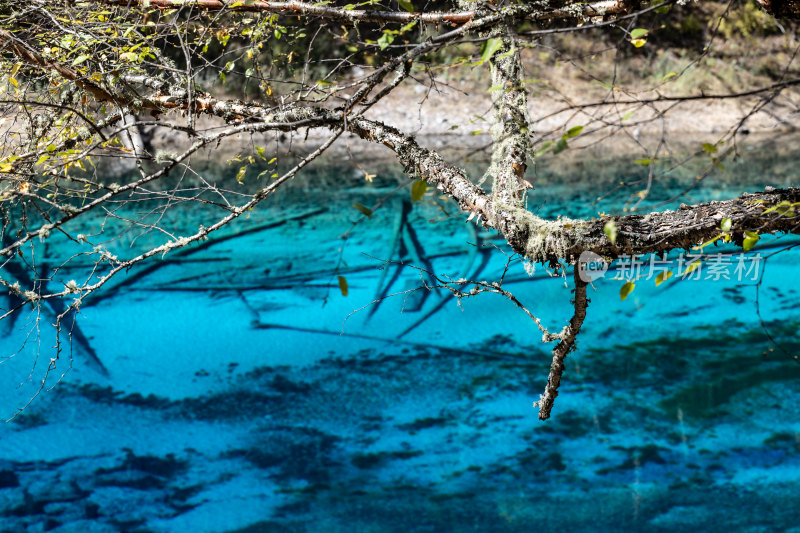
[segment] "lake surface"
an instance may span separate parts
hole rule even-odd
[[[420,271],[381,260],[403,261],[457,279],[499,280],[507,263],[502,242],[432,195],[412,205],[408,188],[400,189],[366,220],[352,203],[373,207],[401,182],[395,167],[375,163],[380,175],[370,184],[352,162],[329,160],[283,193],[205,242],[143,264],[118,278],[84,305],[77,324],[87,343],[73,342],[71,370],[65,353],[42,393],[12,421],[0,426],[0,531],[116,532],[441,531],[683,531],[800,531],[800,366],[793,357],[800,354],[800,271],[795,237],[764,238],[746,257],[733,247],[708,247],[731,278],[682,280],[677,275],[660,286],[642,276],[625,302],[618,296],[626,271],[618,263],[588,291],[591,302],[576,352],[570,354],[551,420],[540,422],[532,404],[544,390],[551,354],[538,329],[514,304],[498,295],[483,294],[457,302],[445,292],[421,290]],[[634,205],[641,185],[617,187],[647,179],[647,169],[630,158],[579,160],[549,171],[538,165],[528,206],[542,215],[594,216]],[[707,161],[657,177],[643,206],[665,208],[797,183],[797,155],[759,147],[742,148],[742,158],[703,180],[695,179]],[[35,311],[3,324],[0,413],[8,419],[36,393],[54,342],[52,309],[42,306],[38,331]],[[553,277],[540,265],[532,275],[518,259],[511,262],[503,284],[555,332],[570,318],[570,277]],[[53,263],[82,249],[56,237],[35,245],[38,262]],[[164,238],[152,232],[106,243],[113,252],[127,258]],[[207,221],[205,210],[192,207],[162,219],[180,235]],[[90,263],[78,256],[58,273],[57,280],[79,279]],[[98,216],[85,231],[120,222]],[[738,280],[735,269],[740,263],[757,269]],[[109,372],[105,376],[87,355],[92,350]],[[216,171],[230,182],[237,168]],[[347,280],[348,294],[343,296],[337,275]],[[679,254],[671,254],[670,268],[678,269]]]

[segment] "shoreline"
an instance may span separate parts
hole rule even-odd
[[[584,126],[584,133],[569,142],[577,147],[590,146],[608,137],[612,137],[612,151],[621,153],[618,146],[627,146],[626,151],[655,150],[662,140],[677,147],[686,146],[698,139],[703,143],[716,143],[746,115],[760,96],[731,100],[693,100],[680,103],[664,102],[657,104],[594,105],[583,110],[567,109],[559,102],[546,98],[531,98],[528,106],[534,133],[534,151],[539,149],[545,140],[558,140],[565,131],[575,126]],[[462,92],[448,85],[439,85],[436,93],[420,94],[423,86],[399,88],[364,114],[368,118],[386,123],[425,141],[425,147],[444,152],[472,152],[483,149],[490,150],[493,112],[489,95]],[[225,139],[215,146],[215,158],[230,159],[246,152],[247,146],[267,146],[278,155],[313,150],[328,137],[328,129],[302,130],[292,135],[277,133],[242,135]],[[748,118],[739,130],[738,138],[752,138],[791,134],[800,130],[800,114],[789,110],[800,108],[800,96],[785,90],[781,95]],[[354,134],[345,134],[330,147],[327,153],[342,156],[361,154],[379,157],[382,152],[392,159],[389,149],[360,140]],[[156,128],[149,133],[155,150],[178,152],[189,146],[165,128]],[[222,120],[200,115],[195,121],[204,129],[224,126]],[[186,119],[176,113],[174,123],[179,124]]]

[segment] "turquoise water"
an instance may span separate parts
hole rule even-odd
[[[797,242],[788,237],[765,239],[747,258],[762,257],[758,308],[755,280],[641,281],[626,301],[620,301],[619,267],[595,283],[577,351],[570,355],[552,418],[541,423],[531,405],[542,394],[550,363],[549,348],[527,316],[501,296],[484,294],[457,302],[443,292],[411,291],[421,285],[419,272],[393,264],[381,269],[383,258],[426,265],[439,275],[496,281],[506,265],[501,242],[434,197],[411,206],[407,187],[391,197],[367,221],[351,203],[373,206],[397,185],[396,169],[389,167],[370,185],[348,164],[329,162],[311,177],[207,241],[133,269],[83,306],[72,347],[72,369],[65,354],[41,394],[12,421],[0,427],[0,531],[382,531],[683,531],[788,531],[800,524],[800,366],[791,357],[800,353],[798,250],[774,253]],[[38,331],[34,311],[4,325],[3,356],[18,354],[0,364],[0,414],[9,419],[36,391],[54,342],[52,309],[42,306]],[[634,175],[628,160],[575,165],[576,175],[560,176],[538,169],[531,210],[580,216],[620,211],[635,190],[623,189],[594,204],[599,192],[612,190],[622,167]],[[703,201],[795,182],[793,154],[764,154],[767,159],[745,158],[692,191],[691,200]],[[504,284],[552,330],[559,330],[570,317],[570,284],[539,267],[531,277],[520,261],[511,261]],[[132,255],[162,238],[152,232],[107,243],[120,257]],[[55,237],[35,246],[40,265],[81,250]],[[660,178],[651,203],[656,204],[694,179],[692,172]],[[180,235],[202,223],[204,212],[190,208],[163,221]],[[56,275],[63,282],[85,273],[87,259],[78,256]],[[337,274],[348,280],[348,296],[341,295]],[[91,361],[94,352],[108,373]]]

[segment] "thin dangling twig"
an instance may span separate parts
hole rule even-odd
[[[553,350],[553,358],[547,383],[544,393],[534,405],[539,405],[539,420],[548,420],[557,394],[564,368],[564,361],[568,353],[574,349],[577,336],[585,318],[589,301],[586,296],[587,283],[580,276],[580,265],[576,263],[574,270],[574,279],[575,285],[573,302],[574,306],[574,314],[569,323],[560,334],[561,340]]]

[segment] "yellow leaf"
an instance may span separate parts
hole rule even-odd
[[[655,279],[656,286],[658,286],[673,276],[673,272],[671,271],[662,271]]]
[[[346,280],[344,276],[339,275],[338,278],[338,282],[340,290],[343,296],[346,297],[348,296],[348,285]]]
[[[368,217],[371,217],[372,213],[372,210],[361,204],[357,202],[351,204],[363,214]]]
[[[622,287],[620,291],[620,298],[623,302],[635,288],[635,283],[631,281],[627,281]]]

